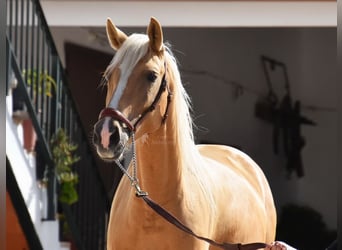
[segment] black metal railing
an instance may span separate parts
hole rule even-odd
[[[7,80],[16,79],[19,85],[13,92],[13,101],[18,102],[14,106],[24,109],[28,114],[31,120],[37,136],[37,142],[36,146],[38,178],[48,178],[48,212],[45,220],[56,220],[57,189],[55,169],[48,143],[59,127],[63,128],[67,135],[73,143],[78,145],[76,153],[81,159],[74,167],[79,177],[79,182],[77,189],[79,196],[78,202],[70,206],[63,204],[59,204],[63,211],[72,232],[73,240],[76,244],[78,250],[83,250],[105,249],[105,235],[110,204],[94,160],[85,131],[82,126],[77,110],[68,87],[66,76],[44,16],[42,9],[38,0],[7,0],[7,57],[8,63]]]

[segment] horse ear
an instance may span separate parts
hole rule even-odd
[[[155,52],[160,52],[163,48],[163,34],[162,29],[160,24],[155,18],[151,17],[150,23],[147,29],[147,33],[149,38],[150,48]]]
[[[107,24],[106,28],[107,34],[108,39],[111,46],[114,50],[118,50],[127,38],[127,35],[119,29],[115,27],[115,26],[109,17],[108,19],[107,17]]]

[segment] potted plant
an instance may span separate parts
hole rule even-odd
[[[77,145],[70,142],[68,137],[65,133],[63,129],[59,128],[51,140],[51,147],[53,159],[55,163],[56,169],[56,173],[59,186],[58,198],[60,202],[70,205],[78,201],[78,195],[76,189],[76,185],[78,182],[78,175],[74,172],[72,168],[73,164],[77,162],[80,158],[74,155],[74,151],[77,149]]]
[[[23,146],[27,153],[29,153],[34,152],[37,139],[37,137],[32,121],[28,115],[27,114],[27,118],[22,120],[23,134]]]
[[[36,70],[23,70],[22,73],[23,78],[26,79],[27,83],[28,92],[30,92],[30,88],[34,89],[33,90],[33,96],[31,96],[33,104],[36,100],[37,96],[37,88],[38,90],[38,94],[42,94],[43,90],[45,95],[50,98],[53,96],[53,90],[56,90],[57,85],[53,77],[48,74],[47,71],[39,72]],[[14,100],[14,102],[19,102],[14,107],[13,117],[17,123],[22,122],[23,130],[23,146],[25,150],[29,153],[34,151],[37,138],[36,133],[31,120],[28,114],[24,109],[24,100],[16,98],[19,100]]]
[[[55,165],[55,171],[58,183],[58,198],[59,202],[68,205],[72,205],[78,201],[78,194],[76,188],[76,186],[79,180],[77,173],[73,171],[72,167],[74,163],[78,162],[80,158],[74,154],[78,146],[70,142],[70,140],[63,129],[60,127],[51,139],[50,144],[52,154]],[[58,214],[60,229],[60,241],[69,241],[73,247],[73,242],[71,232],[63,210],[63,206],[59,206],[59,214]]]

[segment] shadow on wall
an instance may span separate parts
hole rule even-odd
[[[337,231],[328,230],[325,223],[323,221],[321,214],[311,208],[307,206],[301,206],[289,204],[282,208],[278,221],[277,231],[277,235],[276,239],[281,240],[301,250],[319,250],[326,249],[337,237]]]

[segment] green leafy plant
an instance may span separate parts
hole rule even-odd
[[[29,69],[27,70],[23,70],[22,73],[24,78],[27,78],[27,84],[28,86],[33,88],[34,93],[36,93],[37,87],[38,84],[38,93],[41,94],[43,90],[43,86],[44,88],[44,92],[46,96],[51,97],[53,96],[52,89],[56,90],[57,86],[56,82],[53,77],[48,74],[46,70],[42,72],[38,72],[37,70],[33,70]]]
[[[76,189],[76,185],[78,182],[78,175],[72,170],[72,165],[81,159],[79,157],[74,155],[74,151],[77,149],[77,145],[70,143],[68,136],[65,133],[63,129],[58,129],[56,133],[51,140],[51,146],[53,158],[56,166],[56,173],[58,181],[60,186],[59,195],[59,201],[70,205],[78,201],[78,195]]]

